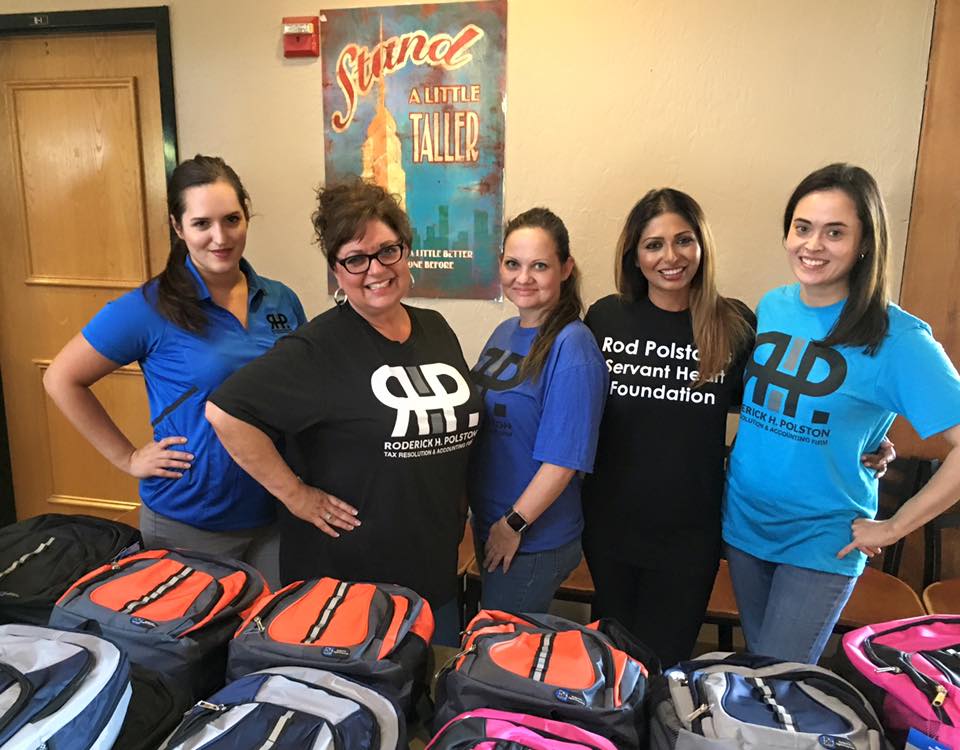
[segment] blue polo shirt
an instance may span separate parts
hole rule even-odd
[[[167,517],[203,529],[215,531],[248,529],[270,523],[275,517],[275,500],[231,459],[204,416],[205,403],[210,393],[235,371],[271,348],[275,342],[305,322],[304,311],[296,295],[282,283],[258,276],[248,261],[242,260],[240,266],[248,281],[248,319],[246,329],[232,313],[212,302],[209,290],[188,256],[186,262],[209,320],[207,329],[201,336],[187,331],[166,320],[156,309],[156,279],[108,304],[82,329],[83,336],[99,353],[121,366],[136,361],[144,374],[155,440],[183,435],[189,442],[176,448],[195,454],[191,467],[178,479],[152,477],[140,480],[140,498],[152,510]]]

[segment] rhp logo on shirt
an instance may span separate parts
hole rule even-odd
[[[417,435],[436,435],[455,432],[458,428],[455,408],[467,402],[470,396],[470,386],[454,367],[445,363],[434,363],[408,367],[383,365],[371,375],[371,386],[373,393],[381,403],[396,410],[397,416],[391,437],[403,437],[407,435],[411,416],[416,415]],[[476,427],[479,422],[479,412],[469,414],[469,427]],[[395,392],[398,386],[403,395]]]
[[[519,354],[496,347],[491,347],[484,351],[475,367],[471,372],[471,378],[481,388],[496,391],[510,390],[521,383],[520,370],[524,357]],[[504,373],[509,373],[508,377],[504,378]]]
[[[271,327],[271,332],[279,334],[292,332],[292,328],[289,324],[286,314],[279,313],[270,313],[266,315],[266,319]]]
[[[796,418],[801,395],[816,398],[832,394],[843,384],[847,373],[847,363],[842,354],[834,349],[800,338],[795,338],[780,332],[769,331],[758,335],[754,355],[747,362],[744,375],[744,383],[748,385],[751,378],[756,378],[752,398],[753,403],[774,412],[781,412],[786,417]],[[813,409],[810,421],[814,424],[826,424],[831,416],[828,412]],[[773,350],[764,364],[756,361],[757,351],[765,344],[773,344]],[[826,376],[818,380],[811,379],[810,374],[819,361],[827,367]],[[781,390],[769,390],[772,385]]]

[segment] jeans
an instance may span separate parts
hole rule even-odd
[[[438,606],[433,611],[435,627],[432,643],[435,645],[455,647],[460,647],[460,620],[459,603],[456,598]]]
[[[857,578],[765,561],[729,545],[724,545],[748,651],[786,661],[816,664],[853,589]]]
[[[517,613],[542,613],[547,612],[556,591],[566,578],[579,564],[581,557],[580,537],[556,549],[531,553],[518,553],[513,559],[508,572],[504,573],[501,565],[492,573],[481,569],[481,608]],[[481,564],[484,558],[482,545],[478,545],[477,560]]]

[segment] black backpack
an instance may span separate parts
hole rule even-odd
[[[185,713],[192,705],[191,697],[185,687],[164,675],[132,663],[130,677],[132,696],[120,734],[114,746],[118,750],[155,750],[177,726]]]
[[[139,549],[141,538],[139,531],[125,524],[82,515],[45,514],[0,529],[0,623],[47,624],[55,602],[77,578],[92,569],[111,561],[126,551]]]

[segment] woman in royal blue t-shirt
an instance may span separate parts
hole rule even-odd
[[[500,324],[486,343],[471,376],[483,392],[485,419],[471,458],[468,491],[482,573],[482,607],[522,613],[546,611],[557,588],[580,562],[582,522],[579,473],[592,471],[607,382],[607,368],[592,335],[580,320],[582,309],[577,271],[570,253],[568,232],[561,219],[545,208],[535,208],[516,216],[506,228],[499,275],[505,296],[516,305],[519,315]]]
[[[274,343],[306,320],[297,296],[282,283],[260,277],[244,259],[249,215],[249,198],[237,174],[220,158],[199,155],[180,164],[172,174],[168,188],[170,218],[175,237],[166,267],[156,278],[105,306],[61,351],[45,373],[44,384],[48,393],[81,434],[117,468],[140,479],[140,524],[146,545],[191,547],[267,565],[269,578],[275,578],[275,561],[257,557],[272,537],[275,512],[275,500],[228,456],[203,414],[207,396],[232,372],[271,348]],[[144,446],[135,447],[106,412],[90,387],[117,368],[138,361],[147,387],[154,438]]]

